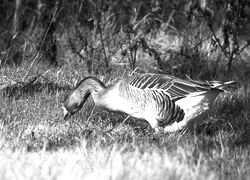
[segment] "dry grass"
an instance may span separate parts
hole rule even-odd
[[[53,69],[35,82],[27,86],[23,85],[8,84],[1,89],[0,104],[0,172],[0,179],[248,179],[250,172],[249,144],[250,140],[249,102],[250,98],[248,85],[238,87],[230,93],[220,96],[215,105],[213,114],[193,132],[186,131],[168,134],[154,134],[149,129],[145,129],[146,125],[130,119],[121,124],[127,116],[118,115],[95,108],[90,100],[83,110],[74,116],[67,122],[63,121],[61,109],[61,100],[78,75],[68,68],[61,69]],[[1,74],[16,82],[21,81],[27,70],[28,65],[16,68],[1,69]],[[126,73],[115,71],[112,76],[101,77],[108,85]],[[41,68],[31,70],[31,74],[40,73]],[[30,75],[25,81],[29,82]]]
[[[203,156],[201,153],[197,163],[187,150],[180,147],[174,154],[169,152],[165,149],[160,150],[154,149],[148,150],[144,152],[137,148],[131,151],[125,151],[126,145],[119,149],[116,145],[104,149],[97,146],[88,149],[86,141],[82,141],[81,146],[78,147],[72,150],[59,150],[55,152],[48,152],[44,151],[27,153],[19,151],[13,152],[9,150],[1,150],[0,156],[1,160],[0,170],[1,172],[1,179],[82,179],[212,179],[216,178],[215,172],[211,171],[204,161]]]

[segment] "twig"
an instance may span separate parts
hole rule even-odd
[[[130,116],[131,118],[131,115],[128,115],[123,121],[117,128],[117,129],[121,127],[127,120]]]
[[[102,29],[100,25],[100,21],[99,19],[98,25],[97,25],[100,31],[100,35],[102,47],[103,51],[104,57],[106,68],[110,67],[109,66],[106,53],[104,42],[103,36]]]
[[[45,35],[43,39],[42,44],[39,49],[37,54],[30,66],[27,72],[23,78],[23,82],[24,81],[26,77],[27,77],[31,70],[31,69],[33,66],[36,60],[40,53],[42,47],[45,41],[45,39],[47,36],[49,30],[52,24],[54,18],[58,9],[57,5],[55,9],[49,25],[46,31]]]
[[[74,70],[78,76],[82,79],[84,78],[80,75],[80,74],[75,68]]]

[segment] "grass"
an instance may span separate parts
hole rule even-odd
[[[62,117],[61,103],[64,95],[74,83],[76,79],[80,79],[79,74],[67,68],[59,69],[53,69],[33,83],[29,84],[34,74],[41,73],[41,69],[37,66],[31,70],[30,75],[25,79],[26,83],[17,85],[16,82],[21,82],[29,67],[24,65],[16,68],[2,68],[0,72],[2,76],[9,77],[1,85],[0,110],[0,179],[214,179],[248,179],[250,175],[250,127],[249,114],[250,88],[247,84],[237,87],[229,93],[219,96],[214,105],[214,110],[211,116],[198,126],[194,132],[185,131],[167,134],[153,134],[144,122],[138,122],[133,119],[129,119],[124,122],[126,116],[107,112],[94,107],[92,101],[88,101],[85,108],[65,122]],[[124,72],[117,72],[110,76],[100,77],[108,84],[117,81],[117,77],[123,76]]]
[[[202,156],[200,156],[198,162],[193,161],[183,148],[178,148],[175,154],[173,155],[165,150],[160,151],[155,149],[142,152],[136,147],[135,150],[127,152],[123,152],[123,149],[119,149],[116,145],[104,149],[96,146],[90,149],[86,147],[85,141],[83,141],[82,145],[73,150],[59,150],[53,153],[47,152],[26,153],[18,152],[2,151],[1,154],[2,160],[1,175],[1,179],[18,179],[21,177],[24,179],[30,178],[47,179],[194,179],[201,178],[212,179],[215,174],[208,170],[200,167]]]

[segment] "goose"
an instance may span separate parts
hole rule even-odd
[[[116,84],[106,87],[104,83],[96,77],[90,76],[85,78],[78,83],[65,97],[63,105],[64,119],[68,118],[79,111],[90,96],[92,97],[96,106],[109,111],[119,113],[125,113],[137,119],[142,119],[148,121],[152,128],[158,131],[163,128],[164,132],[175,132],[187,128],[192,129],[197,122],[200,121],[206,117],[215,99],[220,93],[225,92],[236,83],[233,81],[226,82],[214,81],[206,82],[189,79],[185,80],[168,75],[158,74],[136,74],[118,81]]]

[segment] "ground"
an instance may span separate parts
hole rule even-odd
[[[1,68],[2,77],[9,77],[1,81],[0,112],[0,179],[120,179],[221,179],[248,179],[250,175],[250,128],[249,113],[250,87],[246,84],[237,86],[229,92],[219,96],[214,103],[213,111],[209,117],[193,131],[184,130],[176,133],[155,134],[147,127],[147,123],[138,122],[134,119],[126,118],[126,115],[119,115],[96,108],[90,99],[81,111],[66,121],[64,120],[61,107],[63,98],[74,83],[76,75],[68,72],[67,68],[60,69],[56,68],[41,76],[33,75],[39,74],[38,69],[32,70],[37,72],[23,79],[29,66],[23,66],[16,68]],[[113,84],[121,75],[116,74],[104,79],[106,84]]]

